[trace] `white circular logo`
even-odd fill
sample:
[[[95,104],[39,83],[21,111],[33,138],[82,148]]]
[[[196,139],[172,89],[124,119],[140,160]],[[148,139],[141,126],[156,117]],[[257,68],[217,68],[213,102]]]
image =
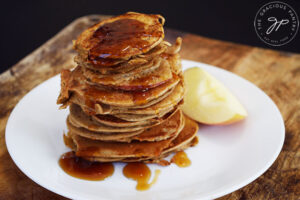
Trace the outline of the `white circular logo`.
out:
[[[274,46],[281,46],[286,44],[290,42],[296,35],[298,31],[299,26],[299,22],[297,14],[291,6],[283,2],[277,1],[273,1],[275,2],[270,2],[262,6],[257,13],[255,17],[254,24],[255,30],[259,38],[264,42],[269,45]]]

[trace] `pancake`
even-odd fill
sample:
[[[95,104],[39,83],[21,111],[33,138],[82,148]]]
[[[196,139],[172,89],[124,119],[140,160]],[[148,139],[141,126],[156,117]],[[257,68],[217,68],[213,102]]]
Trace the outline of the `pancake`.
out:
[[[75,93],[73,94],[69,100],[69,102],[71,102],[80,105],[84,111],[85,112],[92,115],[99,114],[113,114],[111,113],[117,114],[121,113],[126,114],[126,110],[133,110],[139,109],[146,108],[155,104],[156,104],[161,101],[167,97],[173,92],[174,88],[171,88],[171,89],[161,96],[150,101],[145,104],[143,104],[127,107],[114,106],[105,104],[98,102],[88,101],[79,96]],[[66,105],[70,104],[67,101]],[[133,113],[129,111],[128,114]],[[158,113],[159,112],[155,113],[158,114]],[[63,107],[65,106],[64,104]]]
[[[182,67],[181,63],[180,56],[179,54],[176,54],[172,55],[166,55],[166,57],[165,57],[169,63],[171,67],[172,72],[177,75],[181,75],[182,73]]]
[[[150,62],[154,59],[160,57],[161,54],[166,50],[169,45],[166,41],[162,41],[161,43],[149,51],[145,53],[131,58],[125,62],[121,62],[116,64],[117,65],[105,67],[103,66],[100,68],[96,66],[96,67],[91,63],[90,63],[84,58],[79,55],[75,56],[74,61],[79,65],[97,72],[98,73],[104,76],[106,75],[123,74],[137,69],[146,64]]]
[[[74,60],[79,65],[91,70],[97,72],[100,78],[111,75],[112,76],[116,75],[121,76],[124,74],[137,70],[141,71],[143,70],[141,66],[149,65],[152,60],[157,58],[162,57],[169,61],[172,68],[175,68],[181,70],[181,62],[180,57],[178,53],[181,47],[182,39],[177,37],[176,44],[172,45],[165,41],[163,41],[157,46],[150,50],[149,52],[133,57],[126,62],[117,63],[114,67],[96,67],[92,64],[85,60],[79,55],[75,56]],[[178,70],[174,71],[177,75]]]
[[[177,110],[171,117],[160,124],[152,127],[145,130],[141,133],[137,135],[132,137],[133,140],[146,141],[158,141],[167,139],[171,137],[175,137],[180,133],[183,128],[185,124],[185,120],[181,110]]]
[[[131,143],[113,142],[106,142],[98,140],[93,140],[82,137],[78,135],[71,135],[72,138],[76,146],[76,155],[80,157],[102,157],[113,158],[120,157],[124,158],[133,157],[141,157],[145,156],[148,157],[152,157],[159,156],[163,150],[168,147],[171,142],[173,138],[168,139],[155,142],[144,142],[132,141]]]
[[[171,142],[170,146],[165,149],[164,150],[161,154],[161,156],[152,158],[144,158],[130,159],[128,160],[124,159],[121,161],[125,162],[129,162],[142,161],[148,163],[155,163],[163,165],[166,165],[171,164],[166,160],[162,160],[166,157],[172,153],[175,152],[181,151],[192,146],[195,146],[198,142],[197,131],[198,133],[198,125],[197,123],[186,116],[184,116],[185,120],[185,124],[182,130],[175,139]]]
[[[131,59],[127,62],[120,60],[118,61],[120,62],[115,62],[115,63],[114,67],[102,67],[100,68],[96,66],[96,67],[85,58],[84,58],[79,55],[78,55],[74,57],[75,64],[76,63],[81,66],[86,68],[97,72],[103,75],[109,75],[121,73],[125,73],[135,69],[136,68],[149,62],[149,61],[143,58],[136,57]]]
[[[76,69],[71,72],[67,70],[62,71],[61,80],[61,92],[57,102],[59,104],[63,104],[67,102],[71,95],[71,93],[76,93],[84,99],[90,101],[99,102],[110,105],[127,107],[146,104],[152,100],[157,99],[172,88],[176,86],[180,79],[177,75],[173,74],[173,78],[165,83],[154,88],[144,91],[135,92],[131,92],[115,90],[109,90],[106,88],[102,88],[90,85],[85,82],[85,79],[82,73],[81,67],[78,66]]]
[[[155,163],[164,166],[170,165],[172,161],[173,160],[169,161],[164,159],[165,158],[173,153],[180,151],[182,151],[190,147],[192,147],[198,144],[198,136],[196,136],[192,138],[190,142],[184,145],[181,145],[179,149],[178,147],[176,150],[168,152],[169,153],[161,153],[163,154],[159,157],[153,158],[146,160],[138,160],[136,161],[141,161],[145,163]],[[123,160],[126,162],[128,162],[129,161]]]
[[[147,70],[135,72],[125,76],[120,75],[116,77],[111,76],[103,77],[99,77],[97,73],[93,73],[93,72],[89,70],[85,70],[84,75],[88,78],[90,83],[94,84],[107,86],[118,89],[125,90],[142,90],[151,88],[156,87],[168,81],[172,78],[172,72],[168,61],[160,59],[156,59],[152,66],[159,65],[159,67],[153,70],[149,70],[145,72]]]
[[[144,141],[158,141],[168,139],[168,138],[177,136],[182,129],[184,125],[184,121],[183,115],[181,111],[177,111],[171,116],[162,123],[158,125],[146,129],[141,132],[123,132],[109,133],[97,132],[89,130],[85,128],[81,128],[75,127],[68,119],[67,124],[69,131],[71,135],[77,135],[94,140],[108,141],[129,142],[133,140]]]
[[[115,60],[128,60],[130,57],[142,54],[149,51],[160,43],[164,37],[163,25],[165,20],[161,15],[149,15],[131,12],[128,13],[115,17],[104,20],[87,29],[79,36],[74,45],[75,50],[84,57],[88,57],[89,62],[93,63],[94,66],[111,66],[115,65]]]
[[[154,104],[144,108],[129,108],[115,107],[111,107],[109,113],[112,114],[124,113],[131,114],[145,114],[149,115],[153,114],[154,115],[169,109],[173,108],[177,105],[180,105],[183,98],[184,92],[183,84],[184,83],[180,82],[169,95],[157,103]]]
[[[168,148],[165,149],[163,153],[164,154],[168,153],[172,151],[179,150],[183,150],[184,147],[190,143],[197,134],[199,128],[197,123],[188,117],[186,116],[184,116],[185,120],[185,125],[183,129],[179,135],[172,141]]]
[[[139,134],[143,132],[145,130],[141,130],[129,132],[109,132],[111,133],[97,132],[91,131],[87,129],[75,126],[71,124],[68,117],[67,122],[67,126],[69,130],[70,135],[79,135],[83,137],[92,139],[93,140],[112,141],[130,142],[132,137]]]
[[[169,108],[169,109],[161,111],[161,112],[155,114],[151,114],[147,115],[148,114],[129,114],[125,113],[119,114],[115,114],[114,116],[121,119],[129,121],[140,121],[147,120],[155,118],[160,118],[162,117],[173,110],[177,109],[175,108]]]
[[[115,117],[117,116],[109,115],[91,115],[91,116],[94,120],[106,125],[110,126],[123,127],[139,125],[149,125],[153,126],[159,124],[170,117],[171,116],[178,110],[179,110],[177,106],[175,108],[159,118],[157,117],[146,120],[133,121],[129,121],[122,119]]]
[[[186,117],[185,118],[185,124],[183,128],[179,134],[170,142],[168,147],[167,147],[161,152],[160,156],[152,156],[148,154],[141,153],[136,156],[127,157],[121,156],[117,157],[113,156],[114,157],[102,156],[88,156],[84,157],[85,159],[93,161],[108,162],[116,161],[123,162],[136,162],[140,161],[148,163],[156,163],[162,165],[166,165],[170,164],[170,162],[166,160],[163,159],[173,152],[175,152],[183,150],[191,146],[194,146],[198,141],[197,134],[196,136],[198,129],[198,124],[192,120]],[[85,145],[85,148],[89,148],[95,151],[91,152],[95,155],[99,155],[99,154],[95,152],[97,148],[91,146],[87,147]],[[158,144],[155,142],[153,142],[153,144]]]
[[[181,48],[182,42],[182,38],[178,37],[177,37],[174,45],[168,47],[166,51],[165,52],[166,54],[175,55],[173,54],[178,54]]]
[[[131,132],[145,129],[148,126],[140,126],[142,125],[124,127],[122,128],[112,126],[108,126],[104,124],[100,123],[92,118],[92,117],[85,114],[79,106],[75,104],[71,104],[70,107],[70,113],[68,118],[70,123],[74,126],[77,127],[81,127],[87,129],[91,131],[100,132],[110,133],[111,132]]]
[[[162,60],[163,60],[160,56],[144,64],[140,65],[134,69],[124,73],[108,74],[103,75],[97,71],[87,68],[83,68],[83,72],[85,77],[86,77],[88,82],[91,84],[111,85],[115,84],[119,84],[123,81],[129,81],[140,77],[141,75],[148,74],[156,69],[160,66]],[[113,82],[111,83],[105,83],[107,82]]]
[[[139,125],[144,126],[150,126],[155,125],[161,122],[159,121],[161,120],[152,119],[144,121],[127,121],[116,117],[112,115],[92,115],[92,117],[94,120],[106,125],[110,126],[121,127],[135,126]]]

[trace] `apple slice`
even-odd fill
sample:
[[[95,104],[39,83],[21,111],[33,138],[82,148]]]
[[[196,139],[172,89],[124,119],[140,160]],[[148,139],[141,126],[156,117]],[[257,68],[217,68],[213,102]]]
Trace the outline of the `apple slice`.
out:
[[[205,124],[218,125],[230,124],[239,121],[243,119],[247,116],[247,112],[244,108],[239,102],[232,94],[223,84],[208,73],[202,69],[197,67],[193,67],[188,69],[184,71],[184,77],[186,92],[184,99],[183,112],[188,116],[193,119],[197,121]]]

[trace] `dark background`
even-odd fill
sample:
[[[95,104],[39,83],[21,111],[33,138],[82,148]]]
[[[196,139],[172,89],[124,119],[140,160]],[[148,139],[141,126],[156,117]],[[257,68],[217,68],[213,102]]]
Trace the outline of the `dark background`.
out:
[[[48,1],[44,0],[36,1],[11,1],[1,1],[0,14],[1,18],[0,23],[1,28],[0,43],[1,58],[0,73],[7,69],[45,42],[67,25],[77,18],[85,15],[94,14],[100,14],[115,15],[124,13],[128,11],[134,11],[148,13],[155,13],[162,14],[166,19],[166,27],[172,28],[189,32],[212,38],[266,48],[270,48],[278,50],[300,53],[300,33],[289,43],[280,47],[275,47],[269,46],[261,41],[256,35],[253,24],[256,13],[262,5],[271,1],[255,0],[250,1],[240,0],[230,0],[224,1],[218,0],[193,1],[189,0],[171,1],[148,1],[142,0],[138,1],[90,0],[56,0]],[[281,0],[292,6],[300,17],[300,0]]]

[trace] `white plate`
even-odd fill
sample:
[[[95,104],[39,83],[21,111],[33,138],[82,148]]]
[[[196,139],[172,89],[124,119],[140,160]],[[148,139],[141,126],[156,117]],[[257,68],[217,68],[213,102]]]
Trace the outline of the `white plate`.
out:
[[[56,76],[46,81],[28,93],[17,105],[11,114],[6,127],[6,142],[9,153],[16,164],[29,178],[47,189],[66,197],[74,199],[108,199],[112,200],[157,199],[213,199],[232,192],[246,185],[254,180],[267,170],[276,159],[283,145],[285,129],[282,117],[276,106],[268,96],[253,84],[225,70],[201,63],[189,61],[183,61],[183,69],[198,66],[206,70],[226,85],[246,108],[250,115],[243,122],[227,126],[200,126],[198,135],[200,139],[198,145],[186,151],[193,164],[187,168],[179,168],[173,164],[167,167],[161,167],[157,165],[150,165],[151,170],[160,169],[161,173],[157,182],[150,190],[141,192],[135,189],[135,182],[126,178],[121,174],[124,164],[116,163],[114,175],[104,181],[87,181],[74,178],[66,174],[58,165],[58,160],[61,155],[69,150],[63,143],[63,132],[67,130],[65,122],[68,110],[58,110],[56,103],[60,88],[60,77]]]

